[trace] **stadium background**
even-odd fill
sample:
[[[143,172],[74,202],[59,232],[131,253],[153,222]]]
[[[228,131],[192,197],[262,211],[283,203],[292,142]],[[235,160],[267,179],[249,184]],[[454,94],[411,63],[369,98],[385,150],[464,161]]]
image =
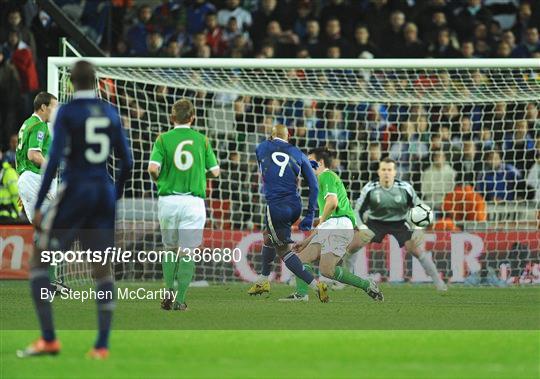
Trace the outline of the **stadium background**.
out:
[[[18,362],[12,353],[36,334],[33,311],[25,281],[0,281],[1,301],[0,377],[194,376],[335,377],[538,377],[538,288],[533,286],[505,288],[466,288],[451,286],[449,297],[438,297],[426,286],[382,286],[388,299],[380,307],[358,298],[359,294],[349,289],[333,293],[333,303],[326,310],[313,301],[301,308],[276,306],[275,297],[289,293],[290,287],[275,285],[272,299],[246,299],[244,284],[191,289],[191,312],[182,315],[158,313],[155,302],[126,302],[119,307],[113,333],[113,356],[109,362],[90,362],[80,360],[93,337],[94,307],[65,302],[54,305],[65,350],[58,361]],[[216,241],[227,240],[232,232],[256,233],[261,221],[260,197],[252,149],[275,122],[288,124],[295,144],[305,148],[327,142],[339,152],[336,168],[355,200],[362,185],[373,177],[378,159],[386,154],[398,159],[400,172],[437,211],[437,234],[452,231],[494,231],[493,238],[486,246],[482,277],[487,278],[487,261],[498,271],[491,285],[500,286],[503,269],[516,285],[539,280],[538,264],[539,134],[539,100],[408,105],[373,102],[319,101],[200,92],[173,86],[137,85],[128,81],[100,80],[100,96],[119,107],[137,163],[121,207],[143,216],[122,215],[121,221],[143,226],[143,246],[160,244],[152,209],[155,192],[144,169],[154,136],[168,128],[168,108],[178,96],[194,97],[199,112],[196,127],[211,135],[225,174],[209,188],[209,229],[223,233]],[[540,57],[540,8],[537,1],[500,0],[470,1],[393,1],[389,0],[327,1],[242,1],[235,14],[237,25],[227,20],[226,1],[114,1],[108,2],[59,0],[54,2],[104,54],[116,57],[175,57],[424,58],[449,58]],[[36,92],[47,88],[47,57],[60,54],[59,38],[68,36],[35,2],[0,0],[0,148],[5,162],[13,162],[17,131],[22,121],[31,114],[31,102]],[[158,289],[161,278],[159,267],[118,267],[118,278],[130,280],[155,279],[144,284]],[[388,243],[373,248],[371,272],[387,277]],[[198,270],[198,277],[227,282],[238,277],[230,267],[206,267]],[[26,275],[26,262],[12,271],[14,247],[3,244],[1,273]],[[31,227],[2,225],[0,238],[14,229],[24,240],[21,250],[26,258],[32,245]],[[494,164],[503,174],[489,178],[498,186],[500,199],[493,201],[493,193],[481,187]],[[435,254],[439,269],[448,275],[450,248],[445,242]],[[214,11],[221,26],[203,35],[206,14]],[[86,267],[76,267],[68,279],[88,279]],[[81,52],[87,47],[84,41],[67,40]],[[399,85],[400,77],[390,75],[386,79]],[[405,275],[414,275],[408,260]],[[59,95],[69,100],[69,87]],[[468,284],[487,283],[472,277]],[[26,221],[2,220],[10,225]],[[467,3],[480,6],[467,11]]]

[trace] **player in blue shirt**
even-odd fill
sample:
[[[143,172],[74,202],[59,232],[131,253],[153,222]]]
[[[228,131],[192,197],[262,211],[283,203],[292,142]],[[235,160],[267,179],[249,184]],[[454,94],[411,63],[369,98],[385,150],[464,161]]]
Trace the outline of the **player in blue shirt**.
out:
[[[114,233],[116,200],[122,196],[124,184],[132,168],[132,158],[117,110],[108,104],[96,98],[94,90],[95,76],[94,67],[86,61],[78,61],[71,70],[71,79],[75,91],[73,99],[59,109],[54,126],[53,139],[42,183],[35,207],[34,223],[37,231],[36,248],[31,260],[30,281],[31,291],[41,328],[41,338],[25,349],[17,352],[18,357],[59,354],[60,345],[55,336],[49,296],[42,296],[49,288],[47,270],[49,263],[41,260],[43,250],[68,250],[75,238],[79,237],[83,250],[102,251],[114,246]],[[102,360],[108,356],[108,340],[114,304],[112,273],[109,266],[96,261],[93,265],[97,293],[107,295],[97,299],[98,319],[98,337],[93,349],[89,353],[89,357]],[[40,209],[61,161],[66,162],[62,177],[62,185],[55,202],[43,217]],[[107,171],[107,161],[113,148],[120,165],[115,186]]]
[[[283,125],[275,125],[272,130],[272,137],[258,145],[256,149],[256,154],[262,178],[263,192],[267,203],[265,217],[264,245],[262,251],[262,269],[258,281],[247,291],[251,295],[262,294],[270,291],[269,277],[271,269],[271,265],[277,253],[291,271],[315,289],[322,302],[327,301],[327,286],[323,283],[319,283],[309,271],[305,270],[302,263],[296,254],[291,251],[291,227],[299,219],[302,209],[302,202],[298,187],[300,174],[307,181],[309,188],[309,199],[307,213],[299,226],[302,231],[311,229],[316,209],[318,190],[318,183],[310,162],[305,154],[288,142],[289,135],[287,127]]]

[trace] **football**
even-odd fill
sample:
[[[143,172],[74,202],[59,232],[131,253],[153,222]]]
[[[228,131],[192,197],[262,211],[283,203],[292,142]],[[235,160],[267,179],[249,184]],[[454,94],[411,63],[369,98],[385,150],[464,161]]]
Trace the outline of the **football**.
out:
[[[433,212],[431,208],[425,204],[419,204],[409,210],[408,214],[407,221],[411,224],[418,227],[427,227],[432,223],[433,219]]]

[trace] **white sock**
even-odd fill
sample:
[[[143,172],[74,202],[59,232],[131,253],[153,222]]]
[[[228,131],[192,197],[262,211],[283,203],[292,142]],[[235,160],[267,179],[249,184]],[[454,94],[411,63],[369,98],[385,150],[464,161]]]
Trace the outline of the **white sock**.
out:
[[[309,286],[314,289],[317,289],[317,281],[315,278],[310,284],[309,282]]]
[[[441,282],[441,279],[434,263],[432,259],[432,255],[431,252],[423,252],[418,259],[425,271],[432,279],[434,283],[438,283]]]
[[[269,275],[264,275],[260,274],[257,281],[260,282],[268,281],[269,279]]]

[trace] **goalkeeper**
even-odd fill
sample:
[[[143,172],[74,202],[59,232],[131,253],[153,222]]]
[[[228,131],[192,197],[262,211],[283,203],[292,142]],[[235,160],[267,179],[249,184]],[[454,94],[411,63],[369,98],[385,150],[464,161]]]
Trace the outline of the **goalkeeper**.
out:
[[[206,220],[205,198],[206,194],[206,176],[219,177],[220,170],[214,153],[207,137],[190,128],[195,118],[195,108],[189,99],[181,99],[173,105],[171,118],[174,123],[174,128],[158,137],[153,147],[148,168],[148,171],[158,187],[158,215],[164,246],[175,253],[181,247],[182,251],[199,247],[202,243],[203,233]],[[187,290],[194,274],[195,262],[186,255],[177,261],[174,257],[166,256],[162,262],[163,274],[166,286],[166,294],[160,303],[163,310],[187,310],[185,299]],[[178,284],[176,300],[173,304],[173,288],[176,276]]]
[[[386,158],[379,162],[378,174],[379,180],[369,182],[363,187],[360,197],[356,203],[355,209],[359,225],[359,230],[355,232],[353,241],[348,248],[348,253],[353,254],[370,242],[381,242],[387,234],[393,235],[397,240],[400,247],[405,246],[406,250],[417,258],[428,275],[432,278],[437,290],[446,291],[447,287],[440,277],[430,254],[423,250],[424,233],[422,229],[416,227],[410,230],[405,221],[409,209],[421,202],[411,184],[396,179],[396,162],[392,159]],[[365,213],[366,213],[367,223],[363,223]]]

